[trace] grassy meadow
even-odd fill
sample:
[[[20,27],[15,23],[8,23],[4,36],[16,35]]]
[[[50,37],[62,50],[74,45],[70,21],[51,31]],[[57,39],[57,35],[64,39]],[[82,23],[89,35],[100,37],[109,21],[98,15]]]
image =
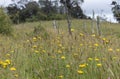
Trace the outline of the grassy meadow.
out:
[[[57,21],[58,29],[54,29],[52,21],[42,21],[40,22],[26,23],[12,26],[14,27],[14,31],[12,36],[10,36],[0,35],[0,79],[120,79],[120,24],[117,24],[104,22],[100,24],[101,28],[100,28],[102,36],[98,36],[95,30],[95,34],[91,34],[91,21],[87,20],[73,20],[72,23],[72,36],[68,35],[67,22],[64,20],[60,21]],[[94,30],[95,28],[96,30],[96,25],[94,22]]]

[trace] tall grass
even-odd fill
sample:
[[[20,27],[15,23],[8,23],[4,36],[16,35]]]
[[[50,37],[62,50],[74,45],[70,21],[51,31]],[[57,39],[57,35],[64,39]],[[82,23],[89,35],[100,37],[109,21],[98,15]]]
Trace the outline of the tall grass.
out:
[[[30,34],[35,32],[34,31],[34,27],[35,27],[39,26],[39,22],[33,23],[29,23],[17,25],[14,26],[15,32],[13,37],[6,37],[1,35],[0,41],[0,78],[3,79],[120,79],[120,49],[120,42],[119,44],[120,39],[117,34],[119,34],[119,25],[117,24],[102,23],[101,25],[103,35],[101,36],[97,36],[96,34],[92,34],[90,28],[90,21],[86,21],[85,20],[87,28],[86,27],[87,33],[85,32],[84,31],[82,23],[85,21],[76,20],[75,19],[72,23],[72,30],[73,36],[71,37],[68,35],[67,26],[65,21],[60,21],[58,22],[59,26],[59,33],[55,32],[51,21],[45,21],[41,23],[41,26],[49,35],[47,39],[44,38],[44,32],[35,34]]]

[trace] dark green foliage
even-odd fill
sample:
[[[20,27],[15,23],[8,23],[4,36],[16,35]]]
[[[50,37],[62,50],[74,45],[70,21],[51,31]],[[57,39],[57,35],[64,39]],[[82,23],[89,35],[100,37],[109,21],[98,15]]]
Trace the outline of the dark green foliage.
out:
[[[38,20],[46,20],[47,19],[47,15],[39,11],[36,16]]]
[[[19,14],[20,10],[17,6],[16,4],[10,4],[7,8],[9,16],[12,21],[12,22],[17,24],[19,21]]]
[[[66,15],[60,14],[54,14],[50,16],[50,19],[55,20],[59,20],[66,19]]]
[[[87,17],[83,12],[82,8],[78,5],[81,4],[78,2],[81,2],[82,4],[83,0],[74,1],[72,0],[65,0],[67,1],[63,0],[60,0],[60,1],[63,5],[67,7],[69,15],[71,15],[73,18],[86,19]]]
[[[57,4],[60,4],[59,1],[55,0],[39,0],[38,4],[36,1],[28,1],[24,3],[24,1],[19,1],[16,3],[10,4],[7,8],[8,15],[9,15],[11,20],[12,20],[13,23],[17,24],[22,22],[26,22],[26,21],[30,22],[42,20],[59,20],[67,18],[65,16],[66,10],[65,12],[65,7],[61,5],[61,6]],[[74,3],[74,0],[71,4],[70,0],[67,0],[67,6],[69,10],[70,15],[74,18],[86,18],[86,17],[83,13],[83,12],[81,8],[76,1]],[[60,2],[63,4],[64,4],[64,2]],[[79,1],[83,2],[82,0]]]
[[[10,35],[12,32],[11,22],[9,18],[4,12],[2,8],[0,8],[0,32],[1,34]]]
[[[113,1],[111,5],[113,5],[112,10],[114,16],[119,23],[120,23],[120,5],[115,1]]]
[[[56,7],[52,5],[52,1],[49,1],[49,0],[44,0],[44,1],[42,1],[43,4],[42,5],[43,7],[41,7],[42,12],[45,13],[46,15],[48,15],[48,16],[54,13],[57,13],[57,11],[56,11]],[[41,4],[40,5],[41,5]]]
[[[42,20],[54,20],[52,19],[60,20],[65,18],[65,16],[66,15],[57,13],[56,7],[51,5],[53,4],[49,1],[43,1],[44,3],[43,2],[44,7],[40,7],[38,3],[34,1],[33,2],[29,2],[23,6],[18,7],[18,5],[16,4],[11,4],[7,7],[8,13],[13,23],[17,24],[23,22],[27,22],[25,21],[30,22]]]
[[[16,4],[11,4],[7,7],[8,13],[9,14],[11,19],[12,19],[13,23],[25,22],[26,20],[31,19],[29,20],[33,19],[34,21],[34,16],[36,16],[39,10],[39,5],[34,1],[35,2],[30,2],[24,5],[25,6],[18,7],[18,5]]]
[[[80,6],[76,3],[74,7],[71,8],[70,12],[72,16],[72,17],[77,18],[86,19],[86,16],[83,12]]]

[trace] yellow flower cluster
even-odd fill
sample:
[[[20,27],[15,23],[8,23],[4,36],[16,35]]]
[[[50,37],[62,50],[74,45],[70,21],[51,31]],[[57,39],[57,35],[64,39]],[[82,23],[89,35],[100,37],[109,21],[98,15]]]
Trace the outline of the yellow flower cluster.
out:
[[[71,27],[71,32],[74,32],[76,30],[72,28]]]
[[[80,36],[84,36],[84,34],[82,33],[79,34]]]
[[[103,65],[100,63],[98,63],[97,66],[100,67]]]
[[[77,74],[83,74],[85,72],[81,70],[76,71],[79,73]]]
[[[70,65],[66,65],[66,68],[70,68]]]
[[[82,68],[86,67],[87,64],[80,64],[79,67]]]
[[[9,59],[7,59],[4,61],[0,60],[0,65],[4,68],[5,68],[12,63],[11,62]]]
[[[12,71],[16,71],[16,68],[15,67],[11,67],[10,70]]]

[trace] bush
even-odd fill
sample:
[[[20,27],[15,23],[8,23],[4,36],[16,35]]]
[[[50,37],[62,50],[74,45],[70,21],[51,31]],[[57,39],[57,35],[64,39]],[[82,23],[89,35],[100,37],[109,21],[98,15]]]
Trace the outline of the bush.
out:
[[[32,18],[28,18],[27,17],[26,22],[33,22],[38,21],[37,17],[35,16],[30,17]]]
[[[47,19],[47,15],[43,14],[45,13],[39,12],[38,12],[36,16],[37,16],[38,20],[46,20]]]
[[[11,21],[7,15],[7,13],[6,15],[1,7],[0,9],[0,32],[1,34],[10,35],[12,32]]]
[[[60,14],[53,14],[47,17],[51,20],[61,20],[66,19],[66,15]]]
[[[42,12],[38,12],[37,15],[33,15],[31,18],[27,18],[26,20],[27,22],[31,22],[43,20],[47,20],[47,15],[43,14]]]

